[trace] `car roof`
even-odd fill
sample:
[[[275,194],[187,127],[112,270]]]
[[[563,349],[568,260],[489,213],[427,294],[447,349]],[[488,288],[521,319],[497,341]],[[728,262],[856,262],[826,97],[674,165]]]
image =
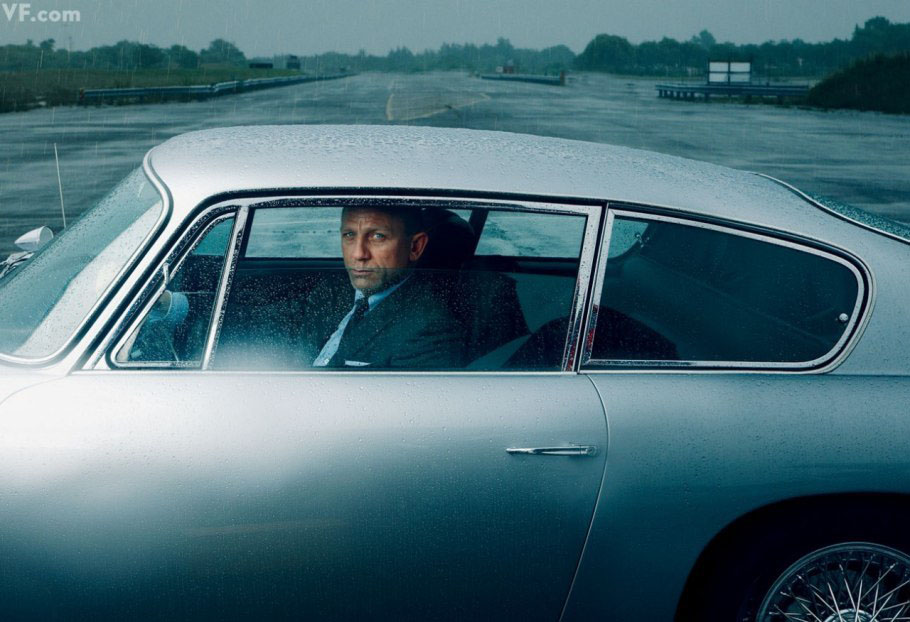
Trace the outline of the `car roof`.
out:
[[[407,126],[276,125],[231,127],[198,131],[177,136],[150,150],[148,162],[174,196],[177,209],[189,210],[207,198],[221,193],[271,189],[354,189],[359,188],[496,193],[620,201],[672,207],[709,215],[755,222],[757,212],[815,211],[790,191],[758,175],[698,161],[618,146],[502,132]]]

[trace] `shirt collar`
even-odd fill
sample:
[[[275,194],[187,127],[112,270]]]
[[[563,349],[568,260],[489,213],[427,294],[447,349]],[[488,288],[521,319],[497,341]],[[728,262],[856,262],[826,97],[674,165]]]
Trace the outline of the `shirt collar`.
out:
[[[409,274],[404,278],[393,285],[379,292],[372,294],[367,300],[369,310],[371,310],[383,300],[407,281],[413,275]],[[361,290],[355,288],[355,301],[362,299],[364,295]]]

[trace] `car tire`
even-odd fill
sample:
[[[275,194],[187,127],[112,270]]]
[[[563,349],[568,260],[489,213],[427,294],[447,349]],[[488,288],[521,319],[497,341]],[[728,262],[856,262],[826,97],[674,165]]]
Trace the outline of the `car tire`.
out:
[[[831,507],[804,514],[795,520],[777,517],[763,528],[748,531],[737,538],[714,563],[702,582],[700,605],[682,615],[681,619],[751,622],[781,622],[803,620],[818,622],[879,622],[910,619],[910,532],[901,512],[867,508],[841,508]]]

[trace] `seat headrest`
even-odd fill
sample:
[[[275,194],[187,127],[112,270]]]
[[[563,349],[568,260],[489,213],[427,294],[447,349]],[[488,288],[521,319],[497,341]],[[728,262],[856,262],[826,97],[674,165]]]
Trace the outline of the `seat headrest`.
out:
[[[429,209],[424,209],[422,215],[423,221],[429,240],[419,263],[419,268],[437,270],[455,270],[461,268],[473,253],[475,241],[475,234],[472,226],[465,220],[451,210]]]

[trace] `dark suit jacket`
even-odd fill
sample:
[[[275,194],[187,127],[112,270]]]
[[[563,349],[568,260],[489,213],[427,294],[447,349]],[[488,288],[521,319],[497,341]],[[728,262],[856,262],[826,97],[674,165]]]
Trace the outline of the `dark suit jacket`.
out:
[[[461,368],[466,364],[465,342],[462,326],[435,294],[428,280],[419,274],[412,274],[410,278],[373,308],[358,322],[346,328],[337,351],[327,366],[332,368],[407,369],[440,369]],[[341,284],[321,283],[313,291],[304,305],[300,351],[303,365],[310,365],[353,305],[354,291],[349,282]]]

